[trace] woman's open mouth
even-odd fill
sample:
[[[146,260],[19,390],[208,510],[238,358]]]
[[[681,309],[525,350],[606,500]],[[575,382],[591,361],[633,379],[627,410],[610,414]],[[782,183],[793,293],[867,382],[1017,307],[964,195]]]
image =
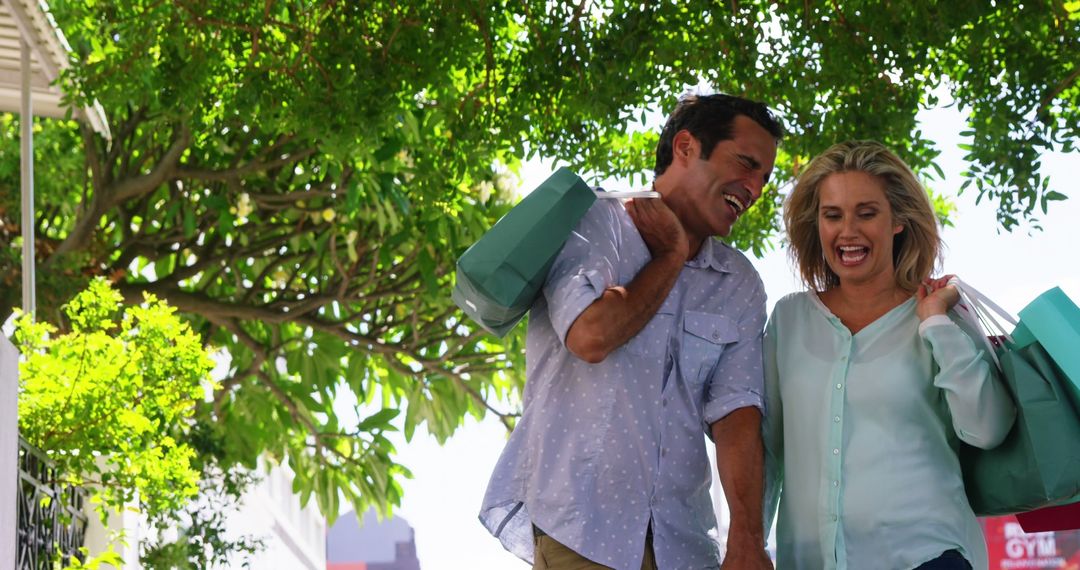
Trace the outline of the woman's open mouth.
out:
[[[841,263],[846,266],[856,265],[862,262],[868,256],[869,248],[865,246],[840,246],[836,249],[837,255]]]

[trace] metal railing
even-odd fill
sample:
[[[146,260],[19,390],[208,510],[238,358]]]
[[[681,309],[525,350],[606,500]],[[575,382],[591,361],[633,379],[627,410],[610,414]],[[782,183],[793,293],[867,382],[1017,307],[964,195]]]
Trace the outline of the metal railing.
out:
[[[58,482],[57,469],[44,453],[19,438],[19,480],[17,493],[18,515],[16,557],[16,570],[51,570],[55,560],[60,559],[65,566],[82,548],[88,519],[83,511],[84,497],[82,490],[70,485],[63,485]]]

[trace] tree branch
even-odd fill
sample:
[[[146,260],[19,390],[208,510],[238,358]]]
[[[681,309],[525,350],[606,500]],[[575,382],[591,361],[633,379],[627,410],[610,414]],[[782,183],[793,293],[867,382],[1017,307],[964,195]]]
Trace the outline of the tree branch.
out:
[[[157,188],[172,176],[176,169],[183,152],[187,149],[191,139],[191,132],[184,123],[179,126],[179,132],[167,151],[149,173],[133,178],[123,180],[108,191],[109,200],[107,208],[123,202],[146,194]]]
[[[1045,119],[1049,109],[1049,106],[1057,96],[1074,83],[1080,75],[1080,66],[1067,77],[1060,82],[1041,99],[1037,112],[1037,116]]]
[[[274,160],[262,162],[250,162],[242,166],[230,169],[220,170],[181,167],[176,170],[176,176],[186,178],[192,178],[207,181],[227,181],[239,178],[254,173],[277,168],[306,159],[318,152],[318,148],[309,148],[301,151],[289,154]]]

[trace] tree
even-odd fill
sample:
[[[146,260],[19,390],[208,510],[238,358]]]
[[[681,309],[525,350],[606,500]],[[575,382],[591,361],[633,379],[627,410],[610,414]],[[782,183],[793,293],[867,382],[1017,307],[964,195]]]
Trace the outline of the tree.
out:
[[[93,280],[87,290],[76,295],[64,308],[71,332],[59,335],[48,322],[35,322],[26,314],[16,321],[15,337],[26,360],[20,364],[19,432],[33,445],[48,452],[65,484],[94,486],[102,509],[121,509],[137,499],[149,514],[179,509],[196,493],[199,471],[194,467],[195,453],[184,437],[185,423],[205,389],[213,363],[197,335],[167,306],[149,294],[141,305],[128,307],[121,313],[121,297],[103,278]]]
[[[24,315],[16,320],[15,338],[25,359],[20,365],[19,433],[46,453],[55,464],[59,483],[86,489],[104,522],[111,512],[136,507],[151,520],[174,518],[196,494],[202,463],[188,442],[189,418],[210,383],[209,374],[214,364],[199,338],[166,304],[147,294],[142,304],[121,309],[121,296],[99,277],[63,308],[72,331],[55,336],[55,327]],[[110,550],[107,560],[116,560],[115,553]]]
[[[944,92],[969,112],[968,182],[996,207],[1003,229],[1037,223],[1037,214],[1064,196],[1038,174],[1039,153],[1052,148],[1071,152],[1080,122],[1077,60],[1080,8],[1076,2],[828,2],[457,2],[453,1],[365,2],[178,0],[174,2],[55,0],[51,8],[74,48],[72,69],[62,78],[74,104],[102,103],[114,137],[110,143],[71,121],[39,121],[38,139],[40,317],[63,323],[56,309],[91,275],[108,276],[133,303],[149,292],[182,310],[202,337],[229,355],[229,372],[210,402],[196,411],[200,448],[227,465],[249,465],[263,452],[292,463],[304,498],[313,494],[332,518],[340,493],[362,513],[368,504],[395,505],[406,469],[394,462],[386,432],[401,424],[409,436],[421,422],[439,439],[448,437],[466,416],[496,413],[511,427],[516,415],[500,402],[523,383],[521,334],[498,341],[473,328],[448,300],[455,258],[509,207],[510,196],[489,190],[514,172],[524,157],[549,156],[595,176],[646,176],[657,135],[626,127],[646,109],[668,109],[685,86],[698,84],[767,101],[781,113],[789,129],[777,167],[778,187],[742,221],[734,243],[759,252],[775,239],[782,191],[812,155],[842,138],[876,138],[893,147],[921,173],[933,177],[937,149],[918,132],[914,115]],[[17,119],[7,118],[0,150],[0,178],[8,189],[0,203],[1,318],[18,299],[17,236]],[[363,404],[359,425],[346,425],[334,404],[350,394]]]

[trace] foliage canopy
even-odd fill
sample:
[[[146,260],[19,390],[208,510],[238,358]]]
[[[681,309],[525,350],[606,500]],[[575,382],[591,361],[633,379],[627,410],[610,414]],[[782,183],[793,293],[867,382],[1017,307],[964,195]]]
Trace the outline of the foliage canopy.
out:
[[[101,102],[114,135],[109,142],[71,121],[40,121],[36,129],[41,317],[63,323],[59,308],[90,275],[108,276],[133,303],[149,292],[181,309],[204,340],[226,349],[230,368],[211,401],[195,410],[199,451],[251,467],[262,452],[291,462],[304,498],[313,494],[331,517],[341,495],[363,513],[367,504],[395,504],[406,469],[394,463],[386,432],[401,424],[409,435],[422,423],[438,438],[448,437],[466,416],[496,412],[511,426],[515,415],[499,406],[522,385],[521,337],[496,342],[462,321],[448,296],[454,259],[508,208],[509,194],[490,191],[530,156],[552,157],[595,176],[646,176],[657,135],[626,127],[649,109],[668,109],[688,85],[709,84],[713,89],[764,100],[780,112],[789,130],[778,164],[778,188],[742,221],[735,243],[758,252],[775,238],[781,192],[810,157],[834,142],[852,138],[875,138],[893,147],[920,173],[933,177],[938,150],[920,132],[914,115],[946,94],[968,113],[968,184],[995,206],[1004,229],[1031,222],[1062,194],[1038,173],[1040,154],[1051,149],[1071,151],[1080,127],[1080,2],[1047,0],[1022,3],[977,1],[695,2],[410,1],[406,2],[52,0],[52,11],[74,48],[73,67],[63,80],[73,103]],[[0,268],[0,318],[7,315],[18,300],[17,201],[17,118],[0,121]],[[348,396],[379,412],[351,423],[335,404]]]
[[[16,321],[15,338],[26,361],[20,363],[19,427],[21,435],[35,446],[47,450],[67,483],[92,487],[104,518],[108,509],[120,510],[139,503],[150,517],[180,509],[196,494],[199,471],[195,465],[195,452],[186,440],[187,420],[209,384],[209,373],[214,364],[196,334],[167,306],[149,294],[142,305],[128,307],[121,312],[121,296],[101,278],[93,280],[87,290],[76,295],[64,309],[71,331],[60,336],[48,322],[35,322],[26,314]]]

